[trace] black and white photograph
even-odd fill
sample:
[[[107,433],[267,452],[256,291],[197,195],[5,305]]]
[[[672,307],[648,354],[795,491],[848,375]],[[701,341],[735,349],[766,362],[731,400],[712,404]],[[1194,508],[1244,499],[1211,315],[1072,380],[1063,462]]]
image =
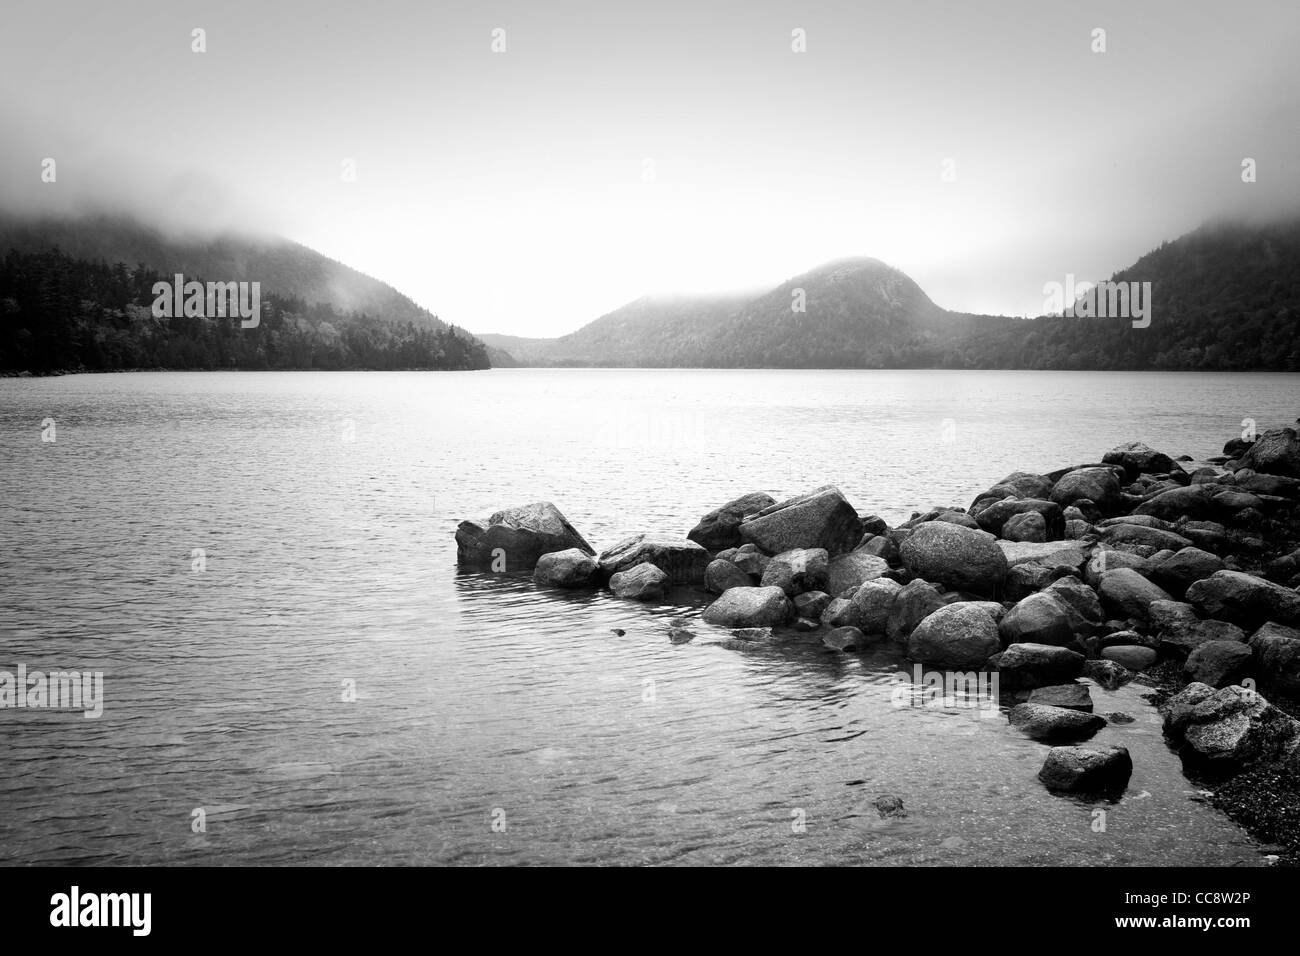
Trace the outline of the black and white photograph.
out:
[[[1159,938],[1169,928],[1231,945],[1294,923],[1251,893],[1300,865],[1300,14],[1295,0],[715,0],[369,0],[2,0],[0,46],[0,880],[42,890],[4,919],[79,939],[202,936],[164,893],[199,886],[291,892],[287,869],[331,887],[421,883],[415,868],[514,870],[511,893],[673,892],[647,870],[853,868],[879,911],[933,915],[914,875],[1004,891],[1034,910],[1079,879],[1080,938]]]

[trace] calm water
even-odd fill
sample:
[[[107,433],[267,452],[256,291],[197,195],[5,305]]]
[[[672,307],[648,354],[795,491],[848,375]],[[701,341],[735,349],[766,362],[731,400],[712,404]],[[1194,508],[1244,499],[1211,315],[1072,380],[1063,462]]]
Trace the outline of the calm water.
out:
[[[751,489],[783,496],[834,481],[862,511],[895,521],[931,504],[962,504],[1005,472],[1093,460],[1117,442],[1140,438],[1174,454],[1211,455],[1251,417],[1262,430],[1300,414],[1300,379],[1283,375],[1089,373],[500,370],[484,373],[150,373],[0,381],[0,491],[5,527],[0,556],[0,668],[103,670],[106,701],[101,719],[50,710],[0,710],[0,861],[26,863],[547,863],[1238,864],[1259,862],[1261,848],[1195,797],[1139,688],[1094,692],[1098,711],[1125,710],[1139,719],[1098,735],[1131,749],[1136,771],[1123,798],[1102,806],[1047,794],[1035,778],[1047,749],[972,711],[891,707],[896,657],[836,655],[811,645],[748,653],[723,648],[693,607],[646,607],[607,596],[537,592],[526,578],[456,572],[453,533],[457,520],[536,500],[552,499],[598,549],[641,529],[684,533],[704,511]],[[869,804],[882,793],[901,796],[910,816],[884,822]],[[684,620],[700,637],[673,647],[666,628]],[[194,809],[205,808],[207,833],[191,832]],[[56,441],[41,442],[45,418],[55,419]],[[1107,809],[1105,833],[1092,830],[1097,807]],[[204,549],[206,570],[193,571],[194,549]]]

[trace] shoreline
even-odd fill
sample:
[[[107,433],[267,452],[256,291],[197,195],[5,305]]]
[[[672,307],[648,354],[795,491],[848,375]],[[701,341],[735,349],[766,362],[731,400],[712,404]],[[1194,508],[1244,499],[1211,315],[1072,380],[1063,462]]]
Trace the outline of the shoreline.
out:
[[[1297,429],[1282,427],[1246,440],[1235,438],[1203,462],[1169,456],[1138,442],[1117,446],[1097,461],[1042,474],[1015,471],[977,496],[968,508],[936,508],[891,527],[880,516],[859,514],[833,484],[778,502],[758,491],[709,511],[686,535],[642,532],[598,554],[553,504],[542,502],[506,509],[481,522],[461,521],[455,533],[460,569],[531,574],[537,588],[608,590],[625,599],[671,605],[673,592],[709,593],[699,619],[725,648],[780,650],[783,644],[821,644],[828,654],[853,654],[891,641],[915,666],[1000,695],[997,704],[1012,726],[1045,746],[1040,782],[1050,791],[1096,800],[1124,793],[1133,768],[1127,747],[1087,743],[1104,726],[1128,723],[1123,714],[1094,714],[1089,686],[1113,689],[1140,676],[1146,699],[1163,715],[1165,743],[1179,755],[1186,780],[1209,791],[1206,800],[1256,839],[1277,848],[1271,862],[1300,864],[1300,444]],[[697,634],[677,625],[667,635],[673,644],[689,645]]]

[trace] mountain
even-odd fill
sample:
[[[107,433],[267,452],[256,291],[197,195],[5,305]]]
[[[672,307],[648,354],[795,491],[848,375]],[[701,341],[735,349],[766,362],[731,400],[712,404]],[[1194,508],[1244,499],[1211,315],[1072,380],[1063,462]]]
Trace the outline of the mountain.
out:
[[[1090,318],[1064,313],[1029,319],[959,313],[940,309],[907,275],[874,259],[846,259],[822,265],[756,297],[640,299],[556,340],[488,336],[484,339],[528,365],[838,368],[943,368],[1171,370],[1300,370],[1300,218],[1268,223],[1214,222],[1160,246],[1110,278],[1112,282],[1151,282],[1150,323],[1136,329],[1130,317]],[[806,311],[793,309],[801,292]]]
[[[169,279],[176,273],[215,281],[260,280],[263,292],[301,299],[309,303],[330,305],[342,312],[356,312],[395,322],[409,322],[438,330],[449,326],[391,286],[295,242],[283,238],[251,235],[192,236],[172,235],[123,215],[97,215],[71,219],[19,219],[0,216],[0,254],[12,248],[29,253],[56,248],[75,259],[125,263],[129,268],[142,264]]]
[[[39,373],[130,368],[271,368],[482,369],[490,367],[488,347],[467,333],[446,324],[389,285],[283,238],[227,235],[212,237],[170,235],[121,215],[71,219],[0,219],[0,370]],[[262,322],[246,329],[237,321],[197,316],[153,317],[153,282],[171,282],[181,272],[187,282],[260,282]]]

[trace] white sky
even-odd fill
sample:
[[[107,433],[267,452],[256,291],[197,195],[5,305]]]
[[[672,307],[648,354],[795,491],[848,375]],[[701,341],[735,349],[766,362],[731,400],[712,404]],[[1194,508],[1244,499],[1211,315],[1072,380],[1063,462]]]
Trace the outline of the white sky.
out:
[[[908,272],[941,306],[970,311],[1039,314],[1047,281],[1106,277],[1153,247],[1224,211],[1273,210],[1300,197],[1300,7],[1294,2],[889,2],[482,2],[354,3],[6,2],[0,60],[0,201],[39,211],[100,200],[200,228],[232,226],[275,230],[392,284],[447,320],[477,332],[561,335],[644,293],[768,287],[827,260],[852,255],[875,256]],[[59,183],[39,183],[40,159],[59,160]],[[1241,183],[1242,157],[1258,160],[1258,183]],[[193,27],[207,29],[207,53],[190,52]],[[1090,50],[1095,26],[1107,29],[1105,54]],[[506,53],[491,53],[492,29],[505,29]],[[340,181],[343,159],[356,160],[357,182]],[[790,50],[794,28],[806,30],[807,53]],[[942,163],[952,158],[957,180],[942,182]]]

